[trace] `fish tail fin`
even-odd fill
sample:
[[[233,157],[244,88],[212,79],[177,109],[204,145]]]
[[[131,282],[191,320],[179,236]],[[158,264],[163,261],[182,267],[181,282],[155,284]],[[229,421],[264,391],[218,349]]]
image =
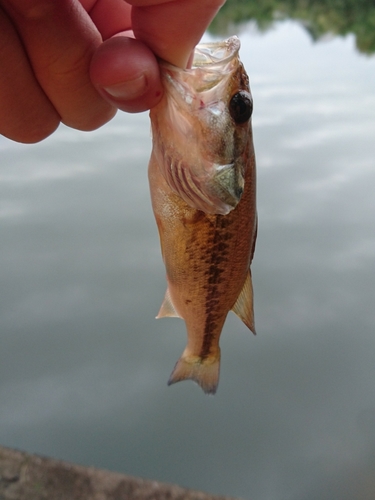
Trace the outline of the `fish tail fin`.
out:
[[[195,381],[202,389],[207,394],[215,394],[216,392],[219,380],[220,362],[220,348],[217,346],[217,352],[205,358],[203,358],[189,354],[186,349],[177,362],[168,381],[168,385],[171,385],[180,381],[189,379]]]

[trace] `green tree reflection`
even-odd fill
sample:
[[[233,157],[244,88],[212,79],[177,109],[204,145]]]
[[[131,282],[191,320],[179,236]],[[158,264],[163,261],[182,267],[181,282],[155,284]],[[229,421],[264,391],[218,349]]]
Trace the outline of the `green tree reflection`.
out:
[[[267,30],[276,20],[285,19],[293,19],[301,22],[313,39],[317,40],[323,36],[329,34],[342,36],[351,33],[355,35],[357,49],[364,53],[371,54],[375,52],[375,0],[228,0],[222,8],[210,27],[211,33],[222,34],[227,33],[232,25],[251,20],[255,21],[260,30]]]

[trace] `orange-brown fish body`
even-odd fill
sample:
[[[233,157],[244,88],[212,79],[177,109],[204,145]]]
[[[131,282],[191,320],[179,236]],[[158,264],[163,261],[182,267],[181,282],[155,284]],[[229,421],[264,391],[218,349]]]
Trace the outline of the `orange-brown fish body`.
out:
[[[187,330],[187,346],[171,375],[169,384],[185,379],[195,380],[206,393],[214,393],[218,385],[220,357],[219,339],[228,311],[233,310],[254,333],[253,299],[250,269],[256,238],[255,161],[250,120],[240,124],[233,123],[223,134],[233,136],[227,139],[233,143],[238,142],[240,164],[244,182],[239,203],[226,214],[207,213],[189,205],[170,184],[161,164],[159,137],[164,133],[158,119],[165,105],[163,101],[150,112],[153,129],[154,147],[149,166],[149,178],[153,208],[159,231],[163,258],[166,269],[168,286],[165,298],[158,317],[177,316],[185,319]],[[227,101],[240,90],[249,91],[247,78],[241,63],[237,60],[237,66],[226,86]],[[199,123],[201,138],[204,146],[204,125]],[[222,141],[222,133],[218,131],[217,140]]]

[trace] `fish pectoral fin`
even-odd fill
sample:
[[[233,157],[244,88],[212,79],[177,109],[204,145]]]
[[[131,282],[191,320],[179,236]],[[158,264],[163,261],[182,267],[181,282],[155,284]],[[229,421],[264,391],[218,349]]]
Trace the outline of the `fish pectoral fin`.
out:
[[[157,319],[164,317],[181,317],[176,311],[171,299],[169,291],[169,288],[167,288],[163,302],[156,318]]]
[[[254,322],[253,299],[253,289],[252,284],[251,273],[250,269],[249,269],[242,289],[232,310],[244,323],[254,334],[256,334]]]

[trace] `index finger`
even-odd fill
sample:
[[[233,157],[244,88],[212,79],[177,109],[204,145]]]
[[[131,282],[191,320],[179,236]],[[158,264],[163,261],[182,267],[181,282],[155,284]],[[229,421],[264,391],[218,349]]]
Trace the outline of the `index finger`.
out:
[[[89,66],[93,54],[102,41],[101,37],[88,15],[77,0],[1,0],[6,4],[9,15],[22,41],[36,79],[39,85],[65,124],[72,127],[83,130],[90,130],[99,126],[110,119],[115,113],[115,108],[103,99],[92,84],[89,77]]]
[[[194,48],[200,40],[206,29],[220,8],[226,0],[127,0],[133,6],[132,13],[132,27],[136,38],[146,43],[157,56],[179,67],[186,68],[191,54]]]

